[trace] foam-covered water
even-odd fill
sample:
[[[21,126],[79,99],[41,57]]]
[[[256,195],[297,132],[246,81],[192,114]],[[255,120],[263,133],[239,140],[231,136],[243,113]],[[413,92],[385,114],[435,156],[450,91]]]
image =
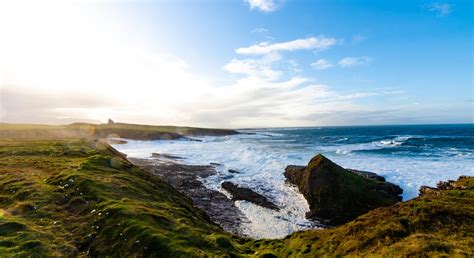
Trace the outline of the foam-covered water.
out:
[[[376,172],[402,187],[404,200],[410,199],[417,196],[419,187],[423,185],[434,186],[441,180],[455,179],[460,175],[474,175],[474,125],[384,126],[356,127],[285,128],[245,130],[248,134],[219,137],[202,137],[202,142],[178,140],[168,141],[131,141],[127,144],[114,146],[119,150],[133,157],[149,158],[152,152],[163,153],[186,157],[183,162],[190,164],[200,164],[219,163],[217,174],[204,180],[205,185],[212,189],[223,191],[220,187],[221,182],[227,180],[252,189],[269,197],[282,208],[279,212],[266,209],[241,200],[236,204],[248,218],[251,223],[244,225],[243,231],[250,236],[257,238],[269,238],[282,237],[294,231],[310,228],[315,225],[305,219],[305,214],[309,209],[304,197],[295,189],[284,183],[283,169],[289,164],[304,165],[317,153],[322,153],[341,166],[361,170]],[[229,168],[242,173],[229,173]]]

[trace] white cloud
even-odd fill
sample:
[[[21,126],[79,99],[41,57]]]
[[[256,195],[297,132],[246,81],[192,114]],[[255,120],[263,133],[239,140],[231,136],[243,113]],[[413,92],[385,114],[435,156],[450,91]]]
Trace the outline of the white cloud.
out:
[[[269,30],[264,28],[256,28],[254,29],[250,32],[255,33],[260,33],[265,34],[269,33]]]
[[[334,65],[329,62],[328,60],[324,59],[320,59],[310,65],[315,69],[319,70],[323,70],[328,69],[334,66]]]
[[[357,34],[352,37],[352,42],[354,43],[358,43],[363,41],[367,38],[366,37],[360,34]]]
[[[262,28],[256,28],[251,31],[251,33],[258,34],[264,37],[268,40],[274,40],[275,38],[271,36],[270,35],[270,31],[268,29]]]
[[[361,56],[363,57],[346,57],[340,60],[338,63],[341,67],[346,68],[351,67],[358,66],[370,63],[372,60],[372,58],[365,56]]]
[[[242,59],[244,60],[233,59],[227,64],[226,64],[223,69],[231,73],[237,74],[241,74],[246,75],[252,77],[258,77],[267,80],[271,80],[273,81],[279,79],[282,73],[281,71],[277,71],[271,68],[272,63],[278,61],[282,58],[277,55],[265,56],[260,59]]]
[[[240,74],[242,79],[225,78],[228,83],[216,83],[216,78],[209,78],[196,74],[185,60],[175,56],[161,53],[159,49],[134,42],[147,42],[147,37],[137,37],[131,29],[124,29],[124,25],[99,12],[95,16],[86,11],[59,5],[49,6],[41,2],[30,8],[0,8],[0,92],[0,122],[68,123],[79,120],[86,121],[104,121],[110,117],[116,121],[151,124],[169,124],[220,127],[245,127],[294,126],[341,123],[356,118],[370,109],[362,103],[365,98],[375,97],[375,92],[337,92],[327,85],[315,84],[311,78],[291,76],[284,64],[297,65],[283,58],[280,52],[285,51],[323,49],[322,45],[311,40],[309,45],[296,42],[269,45],[267,50],[258,50],[257,58],[233,59],[223,68],[231,74]]]
[[[277,8],[277,4],[272,0],[245,0],[249,5],[252,10],[255,9],[257,9],[263,12],[271,12],[276,10]]]
[[[279,43],[269,44],[268,42],[264,42],[244,48],[240,48],[236,49],[236,53],[246,55],[265,55],[271,53],[287,51],[304,50],[323,50],[328,48],[336,44],[337,40],[333,38],[328,38],[324,36],[319,36],[317,37],[312,37],[303,39],[299,39],[291,41]]]
[[[452,5],[445,3],[433,3],[429,5],[428,4],[427,9],[430,11],[437,13],[438,16],[443,17],[449,15],[452,11]]]

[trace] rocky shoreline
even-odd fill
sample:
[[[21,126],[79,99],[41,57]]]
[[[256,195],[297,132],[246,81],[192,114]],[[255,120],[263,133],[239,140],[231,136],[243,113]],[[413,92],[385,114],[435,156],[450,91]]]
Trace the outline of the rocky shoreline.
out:
[[[322,227],[339,225],[351,220],[377,207],[388,206],[400,201],[402,190],[399,186],[385,181],[385,178],[375,173],[342,168],[319,154],[310,161],[307,166],[297,166],[289,165],[285,170],[284,174],[288,182],[297,186],[299,190],[309,203],[311,211],[307,213],[307,218],[313,221]],[[222,181],[221,186],[228,194],[207,188],[202,181],[206,178],[217,174],[216,167],[222,164],[212,163],[208,165],[188,165],[180,163],[186,158],[164,153],[153,153],[149,159],[128,158],[131,162],[155,174],[192,200],[193,205],[201,209],[206,213],[210,220],[226,231],[241,236],[245,236],[243,223],[251,223],[235,204],[235,201],[244,200],[268,209],[279,211],[280,207],[276,205],[267,197],[258,193],[251,189],[246,188],[229,181]],[[228,173],[241,173],[233,170]]]
[[[230,199],[224,194],[218,191],[209,189],[205,187],[201,180],[217,173],[212,165],[189,165],[181,164],[169,159],[173,155],[162,154],[155,155],[150,159],[146,159],[128,158],[131,162],[150,171],[172,186],[177,190],[192,199],[193,205],[202,210],[207,214],[210,220],[218,225],[226,231],[238,235],[244,235],[241,229],[243,223],[248,223],[248,220],[242,212],[234,205],[234,201]]]

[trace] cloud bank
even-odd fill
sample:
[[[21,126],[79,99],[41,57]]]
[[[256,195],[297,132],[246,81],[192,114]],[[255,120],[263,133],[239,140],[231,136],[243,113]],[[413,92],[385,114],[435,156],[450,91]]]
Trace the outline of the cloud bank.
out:
[[[302,39],[298,39],[286,42],[277,43],[271,44],[267,42],[263,42],[249,47],[239,48],[234,51],[238,54],[247,55],[264,55],[268,54],[288,51],[307,50],[324,50],[336,44],[337,40],[333,38],[328,38],[324,36],[320,36],[316,37],[311,37]]]
[[[323,36],[300,38],[276,43],[266,42],[235,48],[235,54],[222,68],[226,73],[225,78],[208,78],[196,73],[187,61],[175,55],[161,53],[159,49],[136,43],[130,33],[124,33],[126,26],[97,12],[88,12],[66,4],[54,7],[43,4],[37,4],[28,9],[18,6],[0,6],[0,101],[0,122],[69,123],[75,121],[105,121],[109,117],[117,121],[152,124],[166,124],[237,128],[248,127],[299,126],[372,123],[386,122],[387,117],[401,117],[406,110],[419,110],[419,106],[401,106],[396,98],[404,93],[385,88],[344,91],[338,90],[309,76],[297,72],[298,68],[305,65],[290,56],[296,52],[308,53],[321,52],[337,45],[337,39]],[[370,62],[369,57],[348,57],[341,60],[337,65],[349,67]],[[318,59],[312,66],[317,69],[327,69],[335,65],[324,59]],[[382,98],[390,109],[369,104],[371,98]],[[215,81],[227,81],[222,84]]]

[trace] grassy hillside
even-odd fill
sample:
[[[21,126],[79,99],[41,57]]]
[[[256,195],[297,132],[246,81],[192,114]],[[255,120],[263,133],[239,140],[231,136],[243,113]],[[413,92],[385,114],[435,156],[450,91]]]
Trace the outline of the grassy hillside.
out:
[[[10,124],[0,123],[0,138],[39,138],[46,139],[83,138],[122,138],[138,140],[147,140],[176,139],[185,136],[207,136],[205,135],[216,136],[238,134],[233,130],[202,128],[188,127],[166,126],[157,126],[119,123],[107,124],[99,124],[77,123],[66,125],[47,125],[25,124]]]
[[[0,256],[40,254],[44,256],[73,255],[119,255],[157,254],[171,256],[180,256],[191,255],[195,256],[214,255],[218,256],[243,252],[238,241],[209,221],[203,212],[193,207],[190,200],[156,177],[134,166],[120,156],[108,145],[97,141],[73,140],[51,141],[38,140],[34,141],[2,140],[0,144],[0,207],[2,215],[0,222]]]
[[[0,257],[17,256],[72,256],[83,255],[142,256],[218,256],[301,256],[314,257],[320,255],[365,255],[374,253],[388,256],[421,255],[474,255],[474,178],[459,180],[457,189],[445,190],[390,207],[376,209],[344,225],[330,229],[299,232],[280,240],[252,240],[236,237],[224,232],[217,226],[209,221],[203,212],[193,207],[191,201],[155,176],[133,165],[107,144],[102,142],[82,139],[50,140],[0,139]]]

